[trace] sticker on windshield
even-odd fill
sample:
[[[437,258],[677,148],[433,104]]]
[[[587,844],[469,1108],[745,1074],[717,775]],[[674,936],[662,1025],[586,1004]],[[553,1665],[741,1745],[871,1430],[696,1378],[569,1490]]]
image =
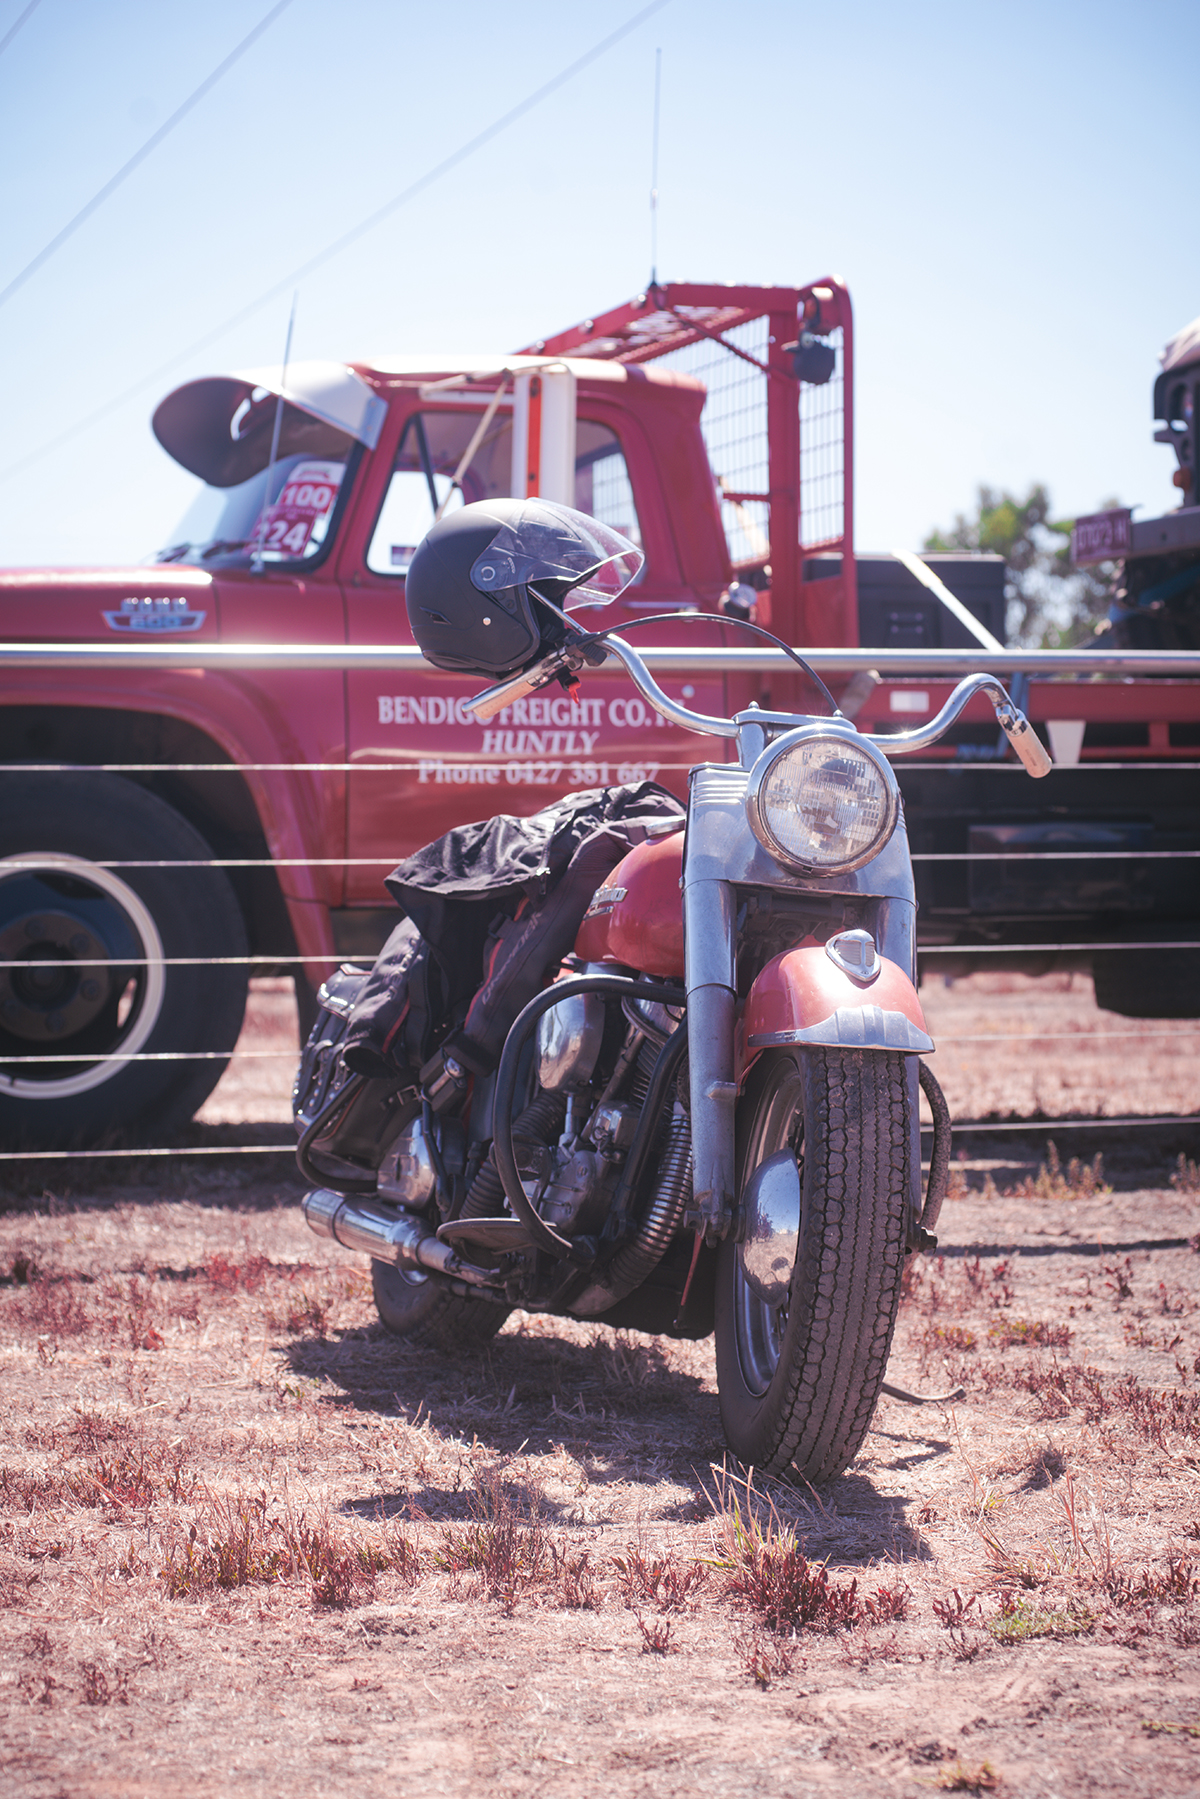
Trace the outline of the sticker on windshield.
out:
[[[260,531],[262,553],[290,557],[301,557],[306,553],[319,526],[327,521],[336,501],[345,466],[339,462],[307,461],[296,465],[275,502],[257,523],[251,539],[257,545]]]

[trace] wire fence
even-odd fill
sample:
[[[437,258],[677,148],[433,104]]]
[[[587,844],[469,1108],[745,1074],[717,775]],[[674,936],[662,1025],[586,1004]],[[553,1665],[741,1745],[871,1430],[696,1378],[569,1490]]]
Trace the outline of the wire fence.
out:
[[[297,1064],[299,1048],[257,1048],[239,1043],[230,1050],[110,1051],[101,1056],[32,1053],[4,1054],[0,1058],[0,1092],[9,1087],[17,1070],[69,1065],[222,1062]],[[1121,1030],[1043,1030],[1034,1025],[1022,1030],[938,1034],[939,1046],[1020,1043],[1032,1048],[1056,1042],[1193,1042],[1200,1037],[1200,1019],[1162,1027],[1134,1021]],[[33,1162],[130,1161],[196,1157],[291,1156],[293,1145],[242,1143],[75,1150],[47,1149],[0,1151],[0,1164]],[[1165,951],[1200,948],[1195,939],[1135,939],[1086,943],[1070,940],[983,944],[919,944],[919,957],[1054,954],[1081,951]],[[1178,1127],[1200,1124],[1199,1116],[1154,1114],[1119,1117],[1011,1120],[955,1124],[959,1132],[1047,1135],[1060,1130]],[[265,967],[327,967],[339,958],[329,955],[121,958],[121,972],[134,968],[225,966]],[[63,968],[59,960],[7,958],[0,960],[0,969]],[[1009,860],[1003,855],[988,854],[977,858],[968,853],[930,855],[926,860]],[[368,968],[371,956],[341,957],[343,964]],[[1195,858],[1200,851],[1170,851],[1163,856]],[[104,966],[98,959],[82,959],[72,967]],[[197,866],[192,864],[157,863],[131,866]],[[1137,852],[1112,852],[1115,859],[1125,859]]]
[[[4,977],[63,974],[65,966],[80,972],[105,967],[126,982],[149,970],[241,968],[248,972],[327,971],[341,961],[367,967],[372,959],[367,953],[342,956],[329,944],[318,951],[198,955],[41,953],[19,954],[0,920],[0,1095],[19,1085],[27,1095],[37,1080],[23,1079],[22,1071],[88,1068],[110,1065],[226,1062],[295,1064],[297,1049],[234,1045],[231,1049],[123,1049],[119,1043],[101,1053],[65,1043],[48,1052],[35,1043],[26,1050],[5,1024]],[[47,761],[20,764],[22,775],[100,774],[158,776],[276,774],[387,775],[402,779],[414,772],[411,760],[378,758],[320,762]],[[919,957],[973,959],[982,971],[998,957],[1197,951],[1200,937],[1156,938],[1132,926],[1128,938],[1109,934],[1102,940],[1057,937],[1052,941],[919,943]],[[917,865],[1026,864],[1190,864],[1200,858],[1200,848],[1081,848],[1048,846],[1044,848],[915,851],[911,860]],[[88,865],[110,872],[220,870],[237,872],[389,870],[395,863],[395,855],[265,855],[180,858],[112,857]],[[728,484],[744,491],[758,484],[761,471],[738,461],[760,399],[752,382],[763,379],[743,364],[746,380],[731,382],[711,423],[729,471]],[[41,1149],[0,1152],[0,1162],[223,1156],[290,1155],[290,1144],[243,1144],[79,1150]],[[1200,676],[1200,655],[1121,654],[1107,657],[1095,654],[1059,660],[1090,673],[1137,673]],[[960,1128],[1027,1133],[1062,1129],[1179,1126],[1200,1122],[1187,1116],[1137,1116],[1132,1118],[1013,1121]],[[1030,1030],[940,1036],[944,1044],[1079,1041],[1079,1032]],[[1138,1039],[1190,1041],[1200,1034],[1200,1022],[1182,1021],[1173,1028],[1141,1027],[1087,1032],[1088,1040]],[[900,661],[894,673],[922,672],[908,666],[914,659],[885,652],[850,653],[854,660],[817,651],[810,659],[827,667],[844,667]],[[697,662],[695,652],[650,652],[645,659],[679,666],[682,673],[720,665],[728,673],[737,656],[721,650]],[[1079,762],[1077,771],[1101,773],[1137,767],[1139,774],[1180,767],[1179,761],[1109,760]],[[53,859],[32,852],[0,860],[0,881],[23,874],[47,872]],[[50,661],[21,666],[53,666],[55,651],[106,652],[113,646],[16,646],[21,650],[45,648]],[[121,667],[152,659],[168,646],[152,645],[132,652],[120,647]],[[1024,773],[1016,762],[970,762],[972,777],[982,771]],[[934,663],[940,672],[956,673],[951,657],[923,654],[918,660],[925,671]],[[1045,655],[1014,652],[1003,659],[1006,669],[1045,661]],[[732,537],[754,522],[739,501],[740,510],[727,518]],[[359,665],[357,654],[347,659],[334,646],[330,666]],[[194,666],[205,657],[194,652],[168,666]],[[996,660],[968,652],[964,660],[973,667]],[[657,763],[656,770],[691,767],[689,761]],[[703,357],[707,347],[697,344],[689,354]],[[13,659],[0,649],[0,668]],[[211,666],[232,666],[228,655]],[[458,764],[452,755],[444,759],[447,768]]]

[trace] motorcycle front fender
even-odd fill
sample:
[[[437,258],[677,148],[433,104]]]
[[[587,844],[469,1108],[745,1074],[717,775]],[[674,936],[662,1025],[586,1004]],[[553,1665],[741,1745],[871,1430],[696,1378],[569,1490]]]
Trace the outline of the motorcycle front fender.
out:
[[[823,945],[810,943],[783,953],[764,966],[753,982],[739,1027],[741,1075],[764,1049],[788,1046],[883,1050],[912,1055],[929,1054],[934,1048],[913,982],[895,962],[881,956],[871,979],[857,979],[836,966]]]

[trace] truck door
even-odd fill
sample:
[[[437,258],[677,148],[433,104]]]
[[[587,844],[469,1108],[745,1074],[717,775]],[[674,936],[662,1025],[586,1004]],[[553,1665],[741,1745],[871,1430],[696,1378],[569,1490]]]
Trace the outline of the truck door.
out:
[[[503,811],[526,815],[571,790],[647,779],[660,780],[682,796],[695,753],[688,735],[663,724],[618,671],[587,675],[577,703],[557,689],[517,703],[484,728],[465,707],[484,682],[431,671],[410,676],[352,670],[348,676],[349,856],[379,863],[348,869],[347,902],[351,907],[387,907],[382,879],[391,863],[457,824]],[[481,400],[455,404],[444,396],[422,402],[414,391],[412,407],[393,423],[392,449],[371,494],[365,491],[342,565],[351,642],[411,642],[404,602],[404,577],[413,553],[438,509],[511,493],[511,409],[501,406],[463,476],[461,492],[451,492],[451,478],[483,415]],[[582,383],[576,432],[575,503],[642,544],[648,560],[637,585],[598,618],[610,625],[697,602],[682,583],[657,471],[634,417],[590,397]],[[666,679],[667,690],[703,711],[723,708],[721,679]],[[347,953],[370,926],[362,916],[341,923]],[[671,627],[655,626],[644,637],[656,643],[672,640]],[[687,643],[715,640],[713,631],[691,628]]]

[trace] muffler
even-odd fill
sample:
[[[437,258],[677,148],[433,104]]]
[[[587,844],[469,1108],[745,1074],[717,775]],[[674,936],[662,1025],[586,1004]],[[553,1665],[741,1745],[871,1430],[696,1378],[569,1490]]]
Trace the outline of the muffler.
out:
[[[347,1249],[366,1254],[376,1260],[448,1276],[477,1286],[496,1287],[496,1273],[467,1264],[456,1250],[429,1231],[428,1225],[417,1216],[386,1217],[328,1188],[310,1190],[302,1202],[302,1214],[315,1234],[335,1241]]]

